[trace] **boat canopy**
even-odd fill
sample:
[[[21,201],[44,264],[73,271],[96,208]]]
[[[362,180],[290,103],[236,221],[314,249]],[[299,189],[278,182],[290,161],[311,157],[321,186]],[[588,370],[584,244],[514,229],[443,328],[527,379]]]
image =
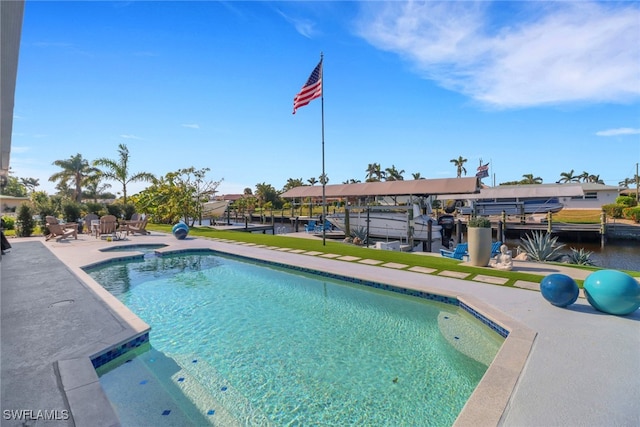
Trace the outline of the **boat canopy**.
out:
[[[581,184],[530,184],[528,185],[508,185],[493,187],[482,188],[479,193],[467,195],[463,198],[469,200],[482,199],[510,199],[564,197],[568,197],[583,196],[584,193]],[[437,199],[461,199],[458,194],[451,193],[439,195]]]
[[[427,179],[359,183],[347,184],[334,184],[325,186],[325,196],[330,198],[349,197],[382,196],[398,196],[405,195],[424,196],[444,194],[469,195],[480,192],[479,180],[475,177],[467,177],[463,178]],[[291,199],[295,198],[322,197],[322,186],[299,186],[284,192],[281,197]]]

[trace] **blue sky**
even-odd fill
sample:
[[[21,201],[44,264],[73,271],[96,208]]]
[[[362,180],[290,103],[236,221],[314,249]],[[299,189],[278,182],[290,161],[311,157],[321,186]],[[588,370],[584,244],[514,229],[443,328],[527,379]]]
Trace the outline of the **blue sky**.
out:
[[[322,171],[321,102],[318,98],[292,115],[292,100],[324,53],[324,94],[325,166],[330,185],[352,179],[365,180],[368,163],[404,170],[405,180],[418,171],[425,178],[456,177],[453,158],[466,157],[467,176],[474,175],[480,159],[491,164],[487,184],[518,180],[529,173],[551,184],[570,170],[598,175],[609,186],[634,176],[640,157],[640,3],[636,2],[241,2],[181,1],[62,2],[26,0],[15,101],[11,164],[14,176],[39,178],[41,189],[53,194],[55,185],[47,179],[60,169],[51,162],[78,154],[91,161],[100,157],[117,158],[118,144],[127,144],[131,157],[131,172],[150,172],[159,176],[187,167],[210,168],[208,179],[222,180],[220,194],[238,193],[264,182],[280,190],[289,178],[318,178]],[[132,184],[127,192],[138,192],[145,184]]]

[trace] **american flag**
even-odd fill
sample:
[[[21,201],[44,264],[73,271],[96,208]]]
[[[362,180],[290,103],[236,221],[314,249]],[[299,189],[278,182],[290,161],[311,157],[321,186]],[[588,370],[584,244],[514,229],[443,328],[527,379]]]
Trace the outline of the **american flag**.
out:
[[[322,96],[322,59],[315,68],[305,84],[300,91],[294,98],[293,114],[295,114],[297,109],[308,104],[313,100]]]
[[[484,178],[489,176],[488,169],[489,163],[485,163],[487,164],[481,165],[477,168],[477,171],[476,176],[479,178]]]

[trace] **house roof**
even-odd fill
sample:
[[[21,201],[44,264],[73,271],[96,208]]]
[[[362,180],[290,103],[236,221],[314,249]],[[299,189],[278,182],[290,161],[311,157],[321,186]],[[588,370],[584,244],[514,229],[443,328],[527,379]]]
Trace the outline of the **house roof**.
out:
[[[468,195],[479,191],[479,180],[475,177],[467,177],[463,178],[429,179],[394,181],[372,182],[348,184],[325,185],[325,197],[348,197],[417,195],[421,196],[443,194],[463,194]],[[280,197],[289,198],[322,197],[322,186],[299,186],[282,193]]]
[[[479,193],[465,196],[465,199],[471,200],[478,199],[524,198],[539,197],[565,197],[582,196],[584,193],[583,188],[583,184],[576,183],[572,184],[541,184],[519,185],[506,185],[495,187],[482,188]],[[447,194],[437,197],[440,199],[460,199],[459,195],[453,194]]]

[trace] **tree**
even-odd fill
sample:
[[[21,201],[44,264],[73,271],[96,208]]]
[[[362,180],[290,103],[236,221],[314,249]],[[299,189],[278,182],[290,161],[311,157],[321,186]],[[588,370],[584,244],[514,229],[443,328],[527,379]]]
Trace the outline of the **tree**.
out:
[[[342,182],[342,184],[347,184],[360,183],[361,181],[357,179],[352,178],[348,180]]]
[[[122,185],[123,195],[123,203],[127,204],[127,184],[141,181],[152,182],[156,179],[153,174],[146,172],[142,172],[131,174],[129,170],[129,150],[125,144],[120,144],[118,150],[119,156],[118,160],[114,160],[106,158],[99,158],[93,162],[94,166],[101,166],[106,168],[107,170],[101,172],[106,179],[111,179],[116,181]]]
[[[259,206],[262,207],[266,203],[271,202],[274,207],[279,208],[279,200],[278,193],[272,185],[264,183],[256,184],[256,190],[255,194],[259,202]]]
[[[304,185],[303,180],[302,178],[297,179],[289,178],[286,183],[281,192],[285,192],[293,188],[299,187]]]
[[[98,198],[105,198],[104,194],[106,190],[112,187],[110,183],[102,183],[103,178],[103,174],[99,173],[90,177],[86,180],[85,187],[86,189],[83,195],[84,198],[91,199],[96,203]]]
[[[575,175],[574,176],[574,171],[573,169],[569,172],[564,172],[560,173],[561,179],[557,182],[562,183],[579,182],[580,177]]]
[[[371,163],[373,164],[369,164],[366,170],[367,174],[366,177],[366,182],[379,182],[385,177],[385,173],[382,169],[380,164],[376,163]]]
[[[318,182],[316,177],[312,177],[307,180],[307,182],[312,186],[314,186],[317,182],[318,184]]]
[[[541,184],[543,181],[543,179],[539,177],[534,177],[533,174],[525,174],[520,182],[520,184]]]
[[[462,157],[460,155],[458,159],[451,159],[450,161],[452,164],[453,162],[456,167],[457,174],[457,178],[461,178],[462,174],[466,175],[467,171],[464,165],[467,161],[467,159]]]
[[[414,180],[423,179],[425,178],[421,177],[421,173],[420,172],[416,172],[411,174],[413,175],[412,176]]]
[[[403,170],[398,171],[395,166],[396,165],[392,165],[390,168],[386,168],[385,170],[386,176],[386,181],[399,181],[404,180],[403,176],[401,175],[405,173],[405,171]]]
[[[2,187],[2,192],[0,193],[7,196],[20,197],[27,197],[27,188],[22,184],[18,178],[8,175],[7,178],[7,182],[6,186]]]
[[[82,157],[79,153],[66,160],[56,160],[52,164],[59,167],[63,170],[50,176],[49,181],[54,182],[59,181],[58,185],[64,189],[73,186],[72,197],[76,202],[80,203],[82,198],[82,187],[86,178],[100,171],[97,168],[91,167],[88,161]]]
[[[39,186],[39,179],[33,178],[20,178],[20,181],[23,186],[27,188],[27,193],[32,193],[35,189],[35,188]]]

